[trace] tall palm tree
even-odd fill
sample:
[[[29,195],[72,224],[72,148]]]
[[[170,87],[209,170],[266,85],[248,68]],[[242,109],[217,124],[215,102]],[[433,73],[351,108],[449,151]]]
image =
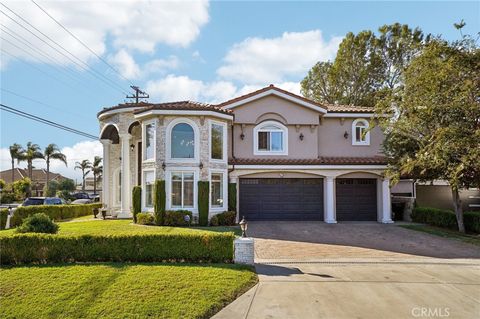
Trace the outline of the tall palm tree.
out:
[[[85,189],[85,180],[86,176],[90,173],[90,170],[88,169],[92,168],[92,165],[90,161],[88,160],[82,160],[82,162],[76,162],[74,170],[79,169],[82,171],[82,190],[84,193]]]
[[[96,194],[96,192],[97,180],[101,178],[102,176],[103,166],[100,165],[102,161],[102,158],[98,156],[95,156],[93,161],[91,169],[93,173],[94,181],[94,194]]]
[[[62,161],[67,167],[67,163],[66,156],[62,153],[61,153],[57,145],[52,143],[47,146],[43,154],[46,161],[46,169],[47,173],[46,180],[46,184],[44,184],[48,187],[49,180],[50,166],[50,160],[52,159],[56,159]]]
[[[33,171],[33,160],[38,159],[42,159],[44,158],[43,154],[39,145],[28,141],[26,149],[22,155],[20,156],[20,160],[24,160],[27,161],[27,167],[30,180],[34,181],[32,179]]]
[[[15,160],[17,160],[17,165],[20,160],[21,157],[24,152],[23,148],[20,144],[16,143],[15,143],[9,147],[10,154],[11,158],[12,172],[11,171],[12,178],[11,182],[13,183],[14,182],[14,178]]]

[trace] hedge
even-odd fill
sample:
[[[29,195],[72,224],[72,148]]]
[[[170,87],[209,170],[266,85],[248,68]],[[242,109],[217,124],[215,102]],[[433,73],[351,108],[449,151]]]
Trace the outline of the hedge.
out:
[[[198,184],[198,205],[199,221],[199,225],[202,226],[208,226],[209,218],[208,219],[209,209],[209,182],[207,181],[199,181]]]
[[[155,223],[158,225],[162,225],[164,224],[166,204],[166,198],[165,181],[163,180],[156,180],[154,186],[154,199],[153,197],[154,205],[154,209]]]
[[[11,227],[15,227],[20,225],[22,223],[23,219],[34,214],[39,213],[43,213],[50,217],[53,220],[57,221],[79,217],[93,214],[92,210],[95,208],[101,208],[103,203],[93,203],[95,204],[75,205],[48,205],[20,206],[15,209],[13,216],[11,220]]]
[[[235,183],[229,183],[228,186],[228,210],[231,211],[236,211],[237,209],[237,184]]]
[[[141,213],[141,194],[142,190],[140,186],[135,186],[132,191],[132,211],[134,223],[138,222],[137,221],[137,214],[140,213]]]
[[[178,210],[174,211],[172,210],[170,211],[166,211],[165,214],[164,225],[167,226],[189,226],[191,225],[193,216],[192,217],[192,212],[187,210]],[[189,221],[186,221],[184,217],[188,215],[189,217]]]
[[[144,234],[107,236],[103,235],[90,235],[68,236],[45,234],[17,234],[10,236],[0,237],[0,261],[4,264],[51,263],[86,262],[104,262],[108,261],[119,262],[201,262],[233,262],[233,242],[235,237],[233,233],[198,232],[194,234]]]
[[[8,209],[0,209],[0,230],[6,229],[5,228],[6,224],[8,215]]]
[[[458,229],[458,226],[455,213],[452,211],[433,208],[427,207],[415,207],[411,215],[412,221],[415,222],[427,224],[439,227],[454,229]],[[464,222],[466,230],[473,232],[480,233],[480,212],[464,212]]]
[[[224,211],[224,212],[214,215],[210,220],[210,225],[213,226],[235,226],[236,224],[236,212],[234,211]]]

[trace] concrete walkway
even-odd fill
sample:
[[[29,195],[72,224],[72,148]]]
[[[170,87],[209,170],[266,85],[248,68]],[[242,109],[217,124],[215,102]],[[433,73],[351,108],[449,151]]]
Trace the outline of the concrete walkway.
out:
[[[480,247],[401,228],[394,225],[382,225],[374,223],[345,223],[334,225],[313,222],[303,223],[270,222],[249,224],[249,234],[255,238],[255,252],[256,270],[259,276],[259,283],[253,288],[217,314],[212,318],[298,318],[302,319],[317,318],[480,318]]]

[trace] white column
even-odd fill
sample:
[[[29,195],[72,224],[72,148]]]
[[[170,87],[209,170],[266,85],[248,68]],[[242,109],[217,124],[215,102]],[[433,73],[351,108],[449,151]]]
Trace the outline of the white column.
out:
[[[391,218],[391,204],[390,185],[390,180],[386,178],[382,180],[382,211],[381,222],[384,223],[393,223],[392,219]]]
[[[337,223],[336,219],[335,208],[335,195],[334,186],[335,178],[331,176],[327,176],[326,178],[325,197],[325,210],[324,221],[327,223]]]
[[[121,147],[121,193],[121,210],[116,217],[121,218],[130,218],[131,216],[130,201],[131,203],[130,181],[131,177],[130,164],[130,143],[131,135],[127,133],[119,134]]]
[[[110,170],[110,147],[113,141],[106,139],[100,140],[103,145],[103,161],[102,184],[102,201],[105,208],[109,211],[111,207],[112,202],[110,192],[110,181],[111,177]]]

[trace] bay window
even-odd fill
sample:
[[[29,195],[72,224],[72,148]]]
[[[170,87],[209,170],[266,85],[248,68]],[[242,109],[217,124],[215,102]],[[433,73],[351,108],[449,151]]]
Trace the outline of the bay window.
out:
[[[223,160],[224,158],[224,131],[225,125],[215,123],[211,123],[210,132],[210,149],[211,159],[218,160]]]
[[[154,159],[155,149],[155,124],[156,123],[153,122],[145,124],[144,139],[145,143],[144,156],[144,160],[152,160]]]
[[[171,206],[174,208],[194,208],[194,172],[172,172],[171,179]]]
[[[153,189],[155,177],[155,175],[154,171],[145,171],[144,174],[144,193],[145,191],[144,198],[144,204],[145,208],[152,208],[153,206]]]
[[[219,207],[223,207],[224,200],[223,195],[223,174],[221,173],[212,173],[211,176],[211,207],[217,208]]]

